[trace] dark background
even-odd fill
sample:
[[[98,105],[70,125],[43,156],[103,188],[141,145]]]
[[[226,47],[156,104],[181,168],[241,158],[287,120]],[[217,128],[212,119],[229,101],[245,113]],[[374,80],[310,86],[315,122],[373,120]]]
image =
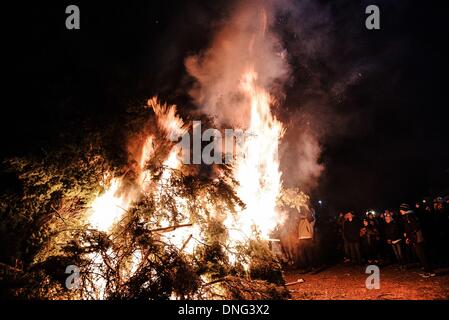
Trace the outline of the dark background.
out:
[[[1,119],[1,156],[24,155],[37,152],[64,138],[68,133],[82,134],[84,125],[100,131],[112,125],[119,131],[128,106],[143,104],[148,97],[157,94],[164,100],[182,104],[187,108],[193,107],[186,93],[192,81],[186,74],[183,63],[185,57],[206,48],[213,35],[215,25],[224,19],[233,5],[232,1],[164,1],[139,2],[72,1],[16,3],[2,6],[2,38],[4,90]],[[449,188],[448,97],[448,34],[447,14],[442,1],[376,1],[340,1],[316,1],[329,7],[333,26],[331,55],[322,61],[317,56],[313,70],[329,77],[330,83],[336,76],[331,66],[342,62],[365,61],[369,67],[361,79],[344,91],[344,95],[330,98],[326,134],[322,136],[322,162],[326,168],[312,194],[333,209],[352,209],[383,208],[429,195],[434,196]],[[381,9],[381,30],[369,31],[364,28],[364,9],[369,4],[378,4]],[[70,4],[78,4],[81,11],[81,30],[66,30],[65,25],[65,7]],[[307,83],[307,77],[298,76],[287,88],[287,104],[302,97],[301,84]],[[294,70],[301,70],[301,62],[292,61]]]

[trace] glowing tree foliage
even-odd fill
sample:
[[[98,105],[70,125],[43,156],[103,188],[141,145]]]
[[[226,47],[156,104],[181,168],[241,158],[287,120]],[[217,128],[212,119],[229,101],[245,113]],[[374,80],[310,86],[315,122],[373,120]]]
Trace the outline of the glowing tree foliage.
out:
[[[271,252],[268,241],[260,237],[257,230],[238,239],[232,238],[225,221],[244,212],[245,205],[236,194],[238,187],[231,168],[224,165],[215,165],[205,169],[180,163],[178,157],[179,150],[167,139],[167,128],[172,130],[173,126],[163,126],[165,120],[178,121],[178,129],[187,129],[169,106],[161,106],[145,125],[139,149],[139,156],[134,156],[120,169],[109,164],[103,151],[91,147],[100,143],[96,140],[41,157],[9,159],[7,165],[20,184],[22,190],[2,195],[1,215],[2,240],[15,248],[2,255],[1,273],[4,286],[2,295],[10,297],[45,299],[242,299],[288,298],[279,263]],[[79,271],[78,287],[68,290],[65,270],[69,266],[76,266]]]

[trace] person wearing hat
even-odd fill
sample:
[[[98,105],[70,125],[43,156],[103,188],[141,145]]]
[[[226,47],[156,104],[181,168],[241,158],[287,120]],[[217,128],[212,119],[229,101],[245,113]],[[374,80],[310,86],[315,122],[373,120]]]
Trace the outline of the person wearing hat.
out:
[[[421,265],[424,269],[424,273],[419,275],[425,278],[436,276],[428,260],[424,244],[424,239],[419,221],[414,212],[413,212],[408,204],[404,203],[400,205],[399,210],[404,220],[404,236],[406,240],[406,243],[410,244],[414,250],[419,260]]]

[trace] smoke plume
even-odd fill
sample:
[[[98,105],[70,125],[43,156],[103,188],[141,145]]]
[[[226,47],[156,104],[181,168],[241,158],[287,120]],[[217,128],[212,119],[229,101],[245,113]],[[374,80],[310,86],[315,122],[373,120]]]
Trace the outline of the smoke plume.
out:
[[[185,62],[187,70],[198,82],[190,93],[202,110],[213,117],[218,125],[224,125],[237,126],[243,128],[247,125],[250,109],[239,89],[242,74],[250,67],[258,74],[257,84],[273,94],[280,94],[282,85],[289,75],[289,69],[285,52],[279,39],[272,31],[272,27],[275,20],[275,9],[272,2],[264,1],[244,1],[233,12],[230,19],[223,24],[215,36],[209,49],[197,55],[188,57]]]
[[[349,120],[334,110],[337,104],[345,98],[346,90],[361,80],[369,68],[367,62],[339,57],[336,53],[341,46],[335,40],[334,19],[330,5],[308,0],[296,1],[283,0],[281,1],[242,1],[232,12],[229,19],[222,23],[208,49],[196,55],[189,56],[185,61],[187,71],[197,81],[190,93],[195,102],[203,112],[213,117],[217,125],[221,127],[229,126],[245,128],[248,121],[250,108],[239,90],[240,77],[247,67],[252,67],[258,74],[258,84],[272,94],[280,108],[275,110],[278,117],[284,124],[286,134],[281,142],[280,155],[284,183],[288,186],[297,186],[309,192],[316,187],[325,168],[320,161],[323,143],[342,132],[342,128]],[[352,46],[348,44],[343,44],[350,50]]]

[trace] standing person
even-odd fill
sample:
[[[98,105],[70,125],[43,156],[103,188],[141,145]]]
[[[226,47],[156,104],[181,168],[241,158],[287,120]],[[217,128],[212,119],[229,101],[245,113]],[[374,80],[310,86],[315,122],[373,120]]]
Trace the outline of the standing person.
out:
[[[400,227],[396,221],[395,221],[390,213],[385,214],[385,239],[387,244],[391,247],[394,254],[399,265],[401,270],[405,269],[404,268],[404,261],[402,249],[402,239]]]
[[[300,213],[298,228],[298,233],[300,258],[305,268],[306,272],[312,271],[316,266],[315,254],[314,249],[314,236],[315,214],[314,210],[302,207]]]
[[[297,230],[296,226],[298,222],[298,210],[295,208],[289,208],[287,212],[287,217],[285,222],[280,230],[279,238],[284,258],[288,266],[294,267],[298,262],[298,243]]]
[[[343,229],[344,236],[348,244],[348,249],[350,254],[350,258],[352,263],[360,265],[361,264],[360,241],[360,231],[361,227],[359,222],[354,216],[352,212],[348,212],[346,215],[346,221],[344,222]]]
[[[386,212],[382,212],[376,220],[376,224],[378,232],[377,245],[377,257],[381,259],[382,260],[387,260],[390,258],[389,255],[389,248],[383,239],[385,239],[385,220]]]
[[[363,224],[360,230],[361,248],[362,255],[366,262],[371,263],[370,255],[369,240],[368,234],[367,230],[369,225],[369,222],[367,218],[364,218],[362,224]]]
[[[423,236],[425,240],[425,244],[427,251],[428,259],[436,263],[437,253],[436,236],[435,229],[436,223],[435,214],[434,210],[426,210],[426,207],[422,205],[419,201],[415,202],[413,211],[414,211],[419,221]]]
[[[339,213],[338,222],[339,232],[342,240],[344,256],[344,261],[345,263],[350,261],[349,257],[350,257],[349,249],[347,240],[345,238],[343,230],[344,223],[346,220],[346,215],[342,212]]]
[[[365,258],[369,264],[373,263],[378,264],[378,250],[379,232],[373,220],[368,218],[363,220],[363,226],[360,231],[362,246]]]
[[[425,249],[424,244],[424,239],[420,224],[418,219],[413,211],[411,210],[409,205],[404,203],[400,205],[400,212],[404,220],[404,236],[406,240],[406,243],[410,243],[416,254],[419,260],[421,265],[424,269],[424,273],[419,275],[425,278],[435,276],[435,274],[429,263]]]
[[[447,206],[444,202],[443,198],[439,197],[440,198],[435,199],[434,206],[434,220],[435,222],[431,231],[432,231],[434,242],[435,261],[441,266],[447,266],[449,263],[449,251],[447,247],[449,243],[449,211]]]

